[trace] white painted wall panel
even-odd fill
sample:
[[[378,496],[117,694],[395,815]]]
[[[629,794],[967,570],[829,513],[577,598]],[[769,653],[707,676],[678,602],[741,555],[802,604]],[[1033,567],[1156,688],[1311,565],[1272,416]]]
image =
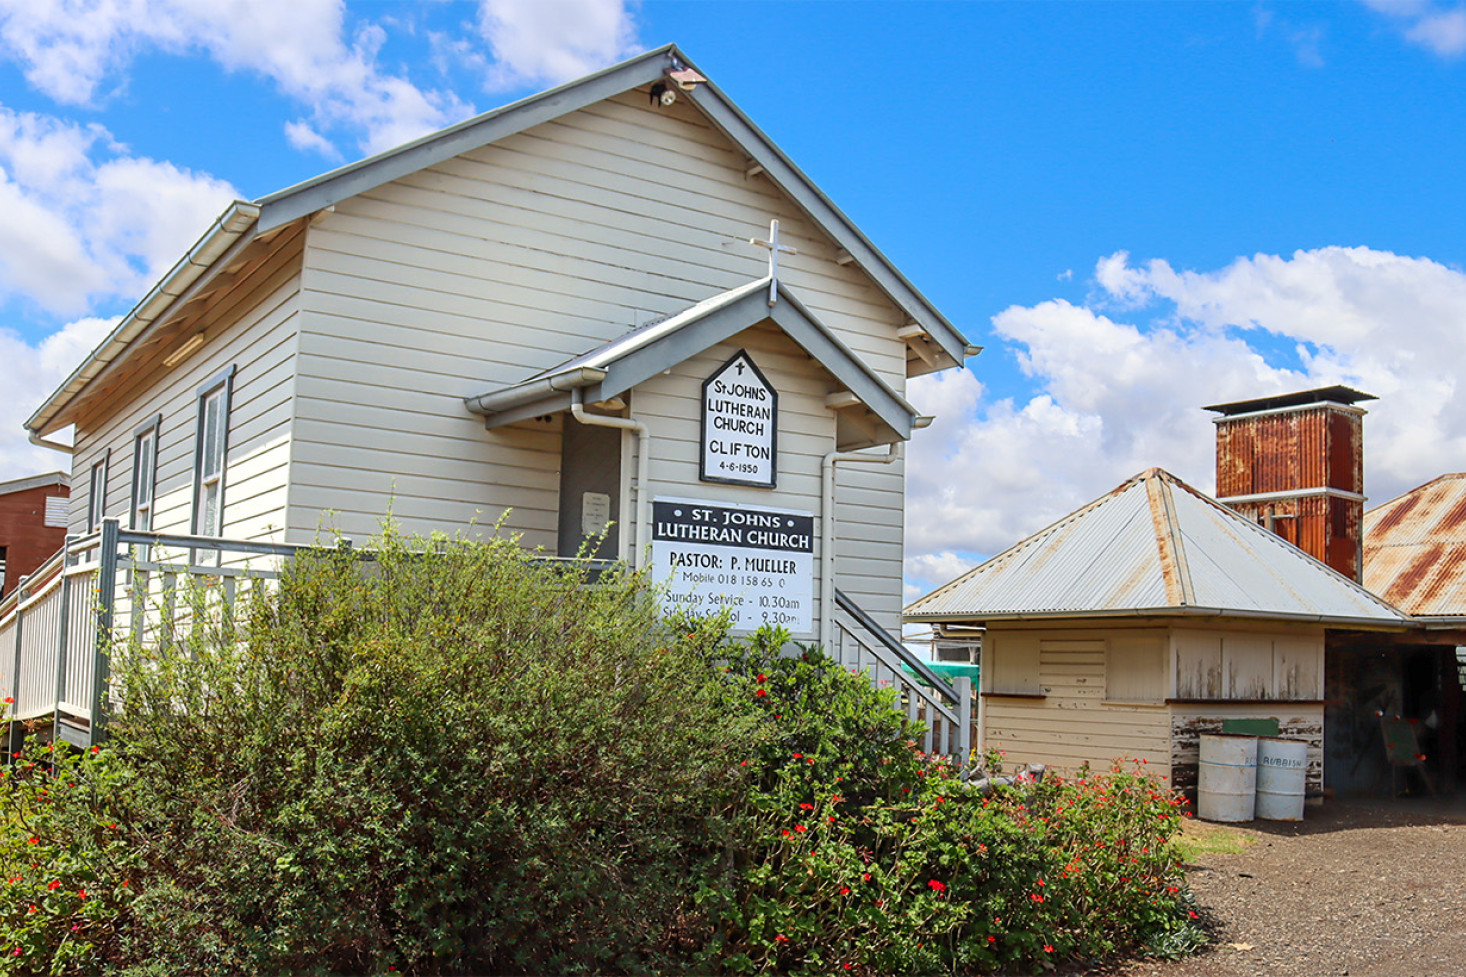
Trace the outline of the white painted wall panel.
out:
[[[188,533],[192,527],[197,406],[196,389],[232,365],[234,370],[225,483],[224,535],[240,538],[282,540],[289,478],[291,405],[298,319],[301,248],[288,230],[271,256],[218,294],[198,321],[210,337],[199,351],[169,370],[156,360],[82,415],[77,425],[74,471],[82,472],[81,486],[92,462],[111,449],[106,515],[130,522],[134,429],[160,414],[154,529]],[[71,532],[85,528],[85,491],[73,496]]]
[[[643,93],[631,93],[429,168],[340,204],[309,229],[302,295],[303,314],[294,468],[299,489],[292,497],[291,533],[314,532],[324,506],[353,537],[373,533],[395,483],[394,512],[409,531],[457,530],[477,511],[491,518],[510,508],[505,525],[533,544],[553,547],[559,478],[558,427],[521,426],[489,432],[459,401],[547,369],[650,321],[764,274],[768,255],[745,240],[766,235],[769,218],[780,218],[782,237],[800,252],[782,259],[783,278],[816,316],[899,392],[904,389],[906,350],[895,334],[903,316],[859,270],[838,264],[835,247],[764,178],[744,176],[745,158],[685,102],[665,111],[648,107]],[[697,387],[737,346],[701,358],[632,392],[633,414],[653,426],[652,494],[710,490],[709,497],[819,511],[819,461],[833,446],[833,417],[821,401],[833,386],[787,338],[750,337],[762,367],[781,376],[780,487],[773,493],[697,482]],[[900,610],[902,479],[899,464],[879,474],[840,472],[841,586],[894,631]]]

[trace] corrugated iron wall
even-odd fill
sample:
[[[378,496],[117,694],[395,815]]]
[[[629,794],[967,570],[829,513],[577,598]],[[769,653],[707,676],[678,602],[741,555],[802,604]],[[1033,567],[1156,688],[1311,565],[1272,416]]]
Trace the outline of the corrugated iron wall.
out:
[[[1217,418],[1217,497],[1246,517],[1266,526],[1339,572],[1360,581],[1363,501],[1316,494],[1257,501],[1229,501],[1231,497],[1325,489],[1363,494],[1362,412],[1326,404],[1312,404],[1296,409]]]

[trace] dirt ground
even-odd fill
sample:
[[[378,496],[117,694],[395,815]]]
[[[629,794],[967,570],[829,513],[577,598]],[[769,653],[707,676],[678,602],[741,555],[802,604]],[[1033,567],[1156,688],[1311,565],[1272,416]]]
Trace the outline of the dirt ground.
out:
[[[1307,810],[1303,823],[1252,822],[1237,827],[1256,841],[1240,853],[1200,855],[1188,872],[1197,900],[1213,926],[1215,941],[1203,954],[1173,963],[1138,962],[1104,972],[1119,977],[1323,977],[1421,977],[1425,975],[1466,975],[1466,795],[1453,799],[1411,798],[1377,801],[1334,800]]]

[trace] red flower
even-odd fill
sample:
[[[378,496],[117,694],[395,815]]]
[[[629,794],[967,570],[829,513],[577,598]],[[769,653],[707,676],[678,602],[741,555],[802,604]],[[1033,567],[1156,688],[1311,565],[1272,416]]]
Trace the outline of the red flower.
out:
[[[990,934],[987,938],[988,942],[993,943],[991,942],[996,942],[996,937],[991,935]]]
[[[867,882],[867,883],[871,881],[871,877],[870,873],[863,873],[863,881]]]
[[[748,766],[748,762],[747,760],[743,760],[739,765],[744,767]]]
[[[796,824],[794,831],[802,833],[807,831],[807,827],[802,824]]]
[[[803,758],[803,754],[795,751],[792,755],[792,759],[798,759]]]
[[[800,810],[813,810],[815,806],[811,803],[805,802],[799,805]]]
[[[84,900],[88,897],[85,889],[80,889],[77,894],[80,898]]]
[[[777,934],[775,938],[776,942],[789,942],[789,938],[782,934]]]
[[[843,896],[849,894],[851,890],[847,887],[843,887],[839,890],[839,894]]]
[[[1036,892],[1031,894],[1030,899],[1036,903],[1040,903],[1044,902],[1044,896]]]
[[[1189,911],[1190,919],[1199,919],[1199,914],[1193,910]]]
[[[28,843],[32,845],[36,845],[39,843],[39,839],[33,836],[28,839]]]
[[[767,677],[764,673],[758,673],[756,680],[760,684],[766,681]]]
[[[54,890],[60,887],[61,883],[59,880],[52,880],[48,885],[48,890]]]
[[[97,745],[93,745],[90,750],[90,753],[94,755],[100,751],[100,746]]]
[[[1052,944],[1045,944],[1043,947],[1043,951],[1046,953],[1054,953],[1054,948]]]
[[[8,705],[13,704],[14,700],[12,696],[4,696],[3,703]]]
[[[761,688],[756,690],[755,695],[757,697],[762,697],[768,694],[766,689]]]
[[[943,882],[933,879],[928,884],[931,889],[938,894],[944,893],[947,887]]]

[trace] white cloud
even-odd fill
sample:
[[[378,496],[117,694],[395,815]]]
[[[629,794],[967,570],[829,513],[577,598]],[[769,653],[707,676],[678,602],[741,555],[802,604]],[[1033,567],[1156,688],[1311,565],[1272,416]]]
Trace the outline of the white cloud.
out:
[[[1365,0],[1368,6],[1390,18],[1405,39],[1445,59],[1459,58],[1466,53],[1466,8],[1461,5],[1444,6],[1429,0]]]
[[[496,59],[489,71],[489,86],[498,90],[530,84],[558,84],[599,69],[638,52],[635,23],[625,0],[481,0],[479,26]]]
[[[377,59],[386,34],[378,24],[364,23],[349,37],[342,0],[52,0],[0,0],[0,51],[20,63],[28,81],[50,97],[70,105],[92,102],[103,82],[126,67],[138,52],[151,48],[177,54],[203,51],[228,71],[253,71],[272,79],[283,93],[310,108],[311,123],[291,123],[286,133],[296,147],[324,151],[328,132],[344,130],[356,137],[358,148],[369,153],[389,148],[472,114],[473,107],[450,92],[418,89],[408,78],[382,70]],[[319,138],[303,139],[306,131]]]
[[[907,601],[913,600],[956,578],[976,566],[979,562],[966,556],[948,551],[921,554],[907,558],[904,562],[904,596]]]
[[[333,161],[343,158],[332,142],[313,128],[310,123],[304,120],[295,120],[285,123],[284,130],[287,140],[295,149],[317,153]]]
[[[1012,355],[1035,388],[1026,398],[990,400],[969,371],[919,378],[909,388],[914,405],[938,419],[913,439],[908,470],[908,575],[915,577],[942,553],[992,555],[1147,468],[1161,465],[1208,493],[1214,488],[1214,427],[1201,405],[1343,382],[1379,396],[1366,419],[1366,492],[1376,504],[1446,471],[1466,469],[1466,386],[1455,381],[1466,369],[1466,274],[1432,261],[1363,248],[1330,247],[1283,256],[1253,255],[1211,272],[1177,271],[1163,260],[1133,265],[1123,252],[1097,262],[1098,295],[1085,307],[1058,300],[1007,309],[993,320],[1006,349],[991,347],[972,366],[980,376],[989,357]],[[1110,303],[1125,313],[1117,319],[1104,313]]]
[[[28,442],[22,425],[25,420],[116,324],[116,319],[84,318],[65,325],[34,347],[9,330],[0,329],[0,359],[7,367],[6,397],[0,398],[0,481],[58,470],[70,472],[70,458],[53,450],[37,447]]]
[[[101,126],[85,126],[31,113],[18,113],[0,106],[0,215],[0,301],[18,295],[60,316],[81,314],[99,297],[136,297],[162,274],[237,194],[226,182],[155,160],[129,155]]]

